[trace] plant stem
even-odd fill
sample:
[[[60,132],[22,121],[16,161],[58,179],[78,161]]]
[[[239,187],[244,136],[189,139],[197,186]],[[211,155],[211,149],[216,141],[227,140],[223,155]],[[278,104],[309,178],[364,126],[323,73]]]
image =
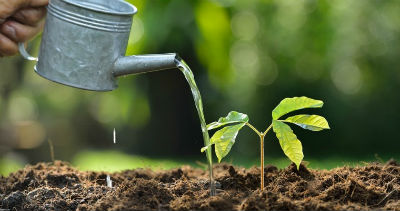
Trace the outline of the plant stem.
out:
[[[213,166],[212,161],[209,165],[209,169],[210,167],[209,171],[210,185],[210,194],[211,196],[215,196],[216,194],[216,189],[215,182],[213,176]]]
[[[54,150],[53,143],[51,139],[47,139],[49,145],[50,151],[51,160],[53,163],[53,165],[55,161]]]
[[[272,127],[272,123],[266,130],[264,133],[260,134],[259,133],[260,138],[261,158],[261,191],[265,190],[264,189],[264,139],[266,135]]]
[[[272,127],[272,124],[268,127],[264,133],[262,133],[255,128],[254,126],[247,122],[246,125],[252,129],[255,132],[259,135],[260,139],[260,149],[261,165],[260,163],[261,171],[261,191],[265,190],[264,189],[264,139],[266,135]]]
[[[269,131],[272,127],[272,123],[266,130],[263,134],[265,136]]]
[[[254,126],[247,122],[246,121],[246,125],[252,129],[254,131],[261,137],[263,134],[257,130]]]
[[[260,143],[261,147],[260,145],[261,151],[261,191],[265,190],[264,189],[264,136],[266,135],[262,134],[260,137]]]

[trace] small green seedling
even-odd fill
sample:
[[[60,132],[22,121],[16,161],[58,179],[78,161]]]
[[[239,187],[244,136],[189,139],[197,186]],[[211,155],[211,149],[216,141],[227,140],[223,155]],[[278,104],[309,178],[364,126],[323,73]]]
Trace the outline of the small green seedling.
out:
[[[264,138],[271,128],[272,128],[276,135],[283,151],[288,158],[295,163],[298,170],[303,157],[304,157],[301,143],[290,127],[285,123],[291,123],[312,131],[320,131],[324,129],[330,129],[329,125],[326,119],[321,116],[304,114],[292,116],[285,119],[279,119],[284,115],[297,110],[311,108],[321,108],[323,105],[323,101],[313,99],[306,97],[294,97],[292,98],[286,98],[280,102],[278,106],[272,111],[272,122],[264,132],[259,131],[249,123],[249,117],[245,114],[233,111],[232,111],[225,117],[220,118],[217,122],[210,123],[207,127],[208,131],[225,126],[221,129],[215,132],[210,141],[209,145],[202,148],[200,152],[203,152],[213,145],[215,145],[215,152],[219,162],[229,153],[234,143],[239,131],[246,125],[258,134],[260,138],[261,152],[261,191],[264,187]]]

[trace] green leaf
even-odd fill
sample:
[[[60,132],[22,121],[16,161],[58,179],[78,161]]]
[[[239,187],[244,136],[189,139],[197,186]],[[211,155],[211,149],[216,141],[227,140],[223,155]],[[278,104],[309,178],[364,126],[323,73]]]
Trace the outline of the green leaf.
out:
[[[219,162],[229,153],[232,147],[235,142],[235,140],[240,129],[242,129],[245,124],[246,123],[242,123],[234,125],[225,127],[215,133],[210,140],[210,144],[215,144],[215,152]]]
[[[320,131],[324,129],[330,129],[329,125],[327,121],[324,117],[316,115],[296,115],[294,116],[289,117],[283,122],[287,122],[295,124],[305,129],[311,130],[314,131]]]
[[[283,151],[288,158],[296,164],[298,170],[303,157],[304,157],[302,149],[302,145],[301,143],[288,125],[282,122],[275,120],[273,120],[273,131],[275,132],[280,144]]]
[[[315,100],[307,97],[295,97],[291,98],[286,98],[280,102],[278,106],[272,111],[272,116],[274,121],[278,119],[282,116],[290,112],[302,109],[309,108],[319,108],[323,106],[323,101],[319,100]]]
[[[210,130],[218,128],[228,124],[237,123],[245,123],[249,121],[248,115],[234,111],[232,111],[225,117],[223,117],[218,120],[218,122],[213,122],[207,125],[207,129]]]

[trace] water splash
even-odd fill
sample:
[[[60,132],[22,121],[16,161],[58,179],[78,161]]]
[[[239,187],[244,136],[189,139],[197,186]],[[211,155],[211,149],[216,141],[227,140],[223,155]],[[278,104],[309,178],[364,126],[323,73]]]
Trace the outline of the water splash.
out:
[[[184,75],[187,81],[190,86],[193,97],[200,121],[202,133],[203,134],[204,146],[208,146],[210,141],[208,131],[206,126],[206,122],[204,116],[203,105],[201,95],[199,90],[196,84],[193,73],[187,64],[181,59],[177,60],[176,59],[177,66],[182,72]],[[212,159],[212,155],[211,146],[206,152],[209,165],[210,188],[211,192],[210,192],[213,197],[216,193],[215,185],[213,177]]]
[[[112,188],[113,186],[112,185],[112,181],[110,175],[107,175],[106,179],[107,187]]]

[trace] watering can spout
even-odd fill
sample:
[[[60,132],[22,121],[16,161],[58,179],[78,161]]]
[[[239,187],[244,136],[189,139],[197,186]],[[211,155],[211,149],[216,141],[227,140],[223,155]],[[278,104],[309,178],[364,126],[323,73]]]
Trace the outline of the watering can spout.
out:
[[[178,55],[174,53],[168,54],[158,54],[140,55],[124,57],[118,58],[114,64],[113,76],[118,77],[131,74],[136,74],[156,71],[168,69],[172,69],[177,67],[177,63],[180,59]]]

